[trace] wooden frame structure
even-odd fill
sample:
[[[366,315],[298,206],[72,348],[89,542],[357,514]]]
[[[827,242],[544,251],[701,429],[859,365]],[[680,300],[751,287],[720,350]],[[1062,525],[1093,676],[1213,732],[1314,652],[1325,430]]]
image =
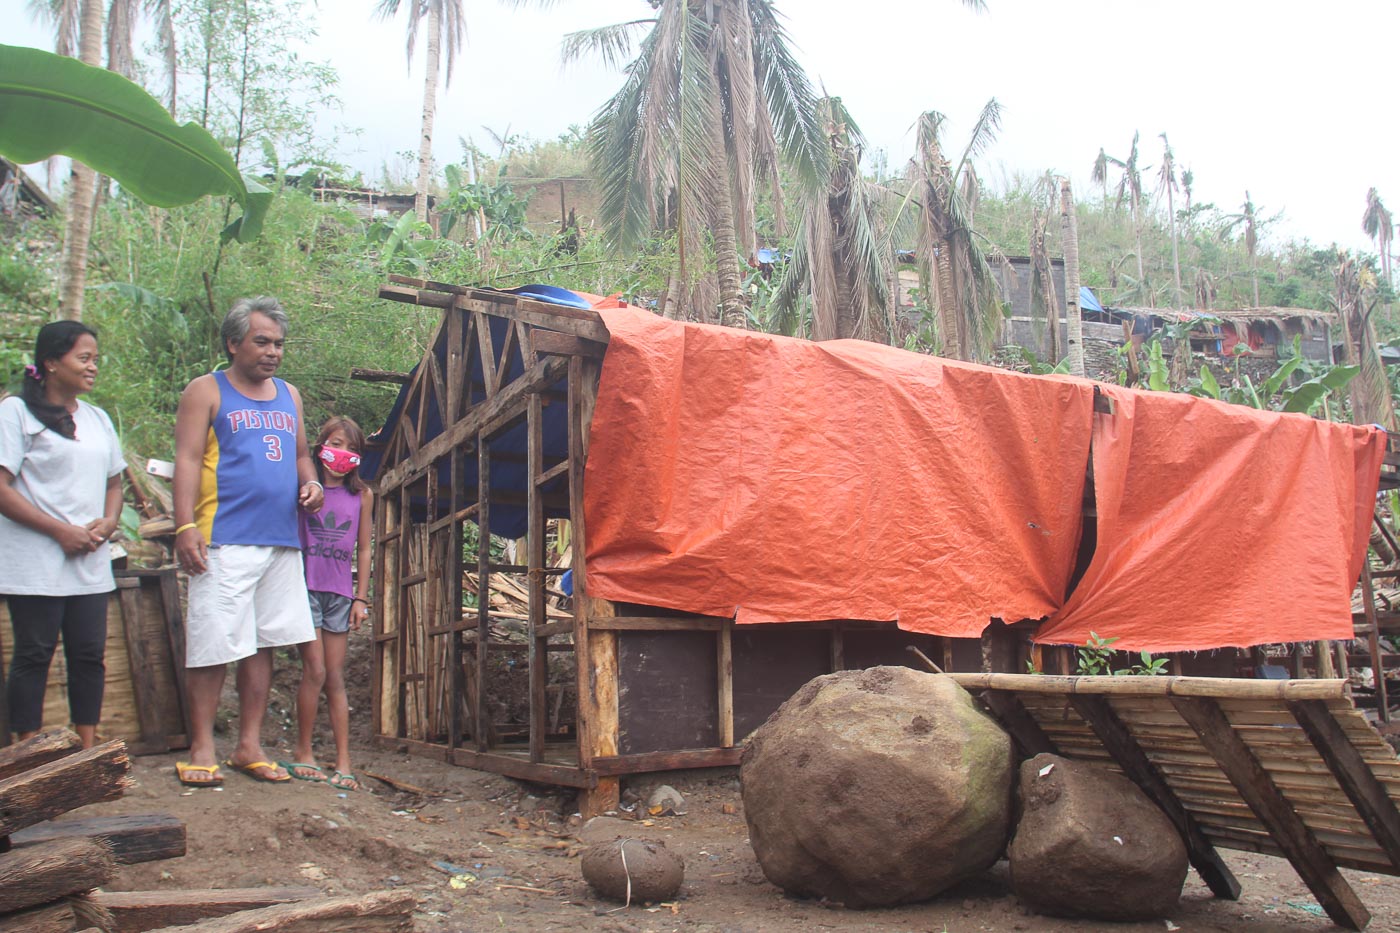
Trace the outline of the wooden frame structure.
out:
[[[580,788],[585,814],[616,806],[620,776],[650,771],[737,764],[744,736],[811,677],[845,668],[907,662],[912,644],[952,664],[953,641],[903,632],[887,624],[851,622],[737,626],[730,620],[606,602],[587,596],[583,494],[588,434],[608,334],[597,313],[499,293],[394,276],[380,297],[443,310],[443,319],[422,361],[410,375],[361,372],[361,377],[405,384],[386,428],[369,443],[380,460],[375,475],[373,657],[373,733],[386,745],[513,777]],[[493,639],[489,599],[463,615],[463,593],[489,594],[492,574],[521,574],[529,599],[524,644]],[[574,598],[571,619],[550,620],[546,585],[566,568],[546,566],[546,522],[554,518],[570,519]],[[493,561],[487,547],[477,547],[475,565],[464,565],[463,544],[488,533],[524,539],[525,560],[514,565]],[[503,680],[527,678],[528,718],[524,726],[501,722]],[[974,641],[958,647],[965,665],[980,667],[979,647]]]
[[[1279,681],[1181,677],[1066,677],[1008,674],[955,674],[953,679],[977,695],[1011,735],[1025,757],[1045,752],[1113,767],[1135,782],[1168,816],[1181,834],[1192,865],[1216,896],[1237,899],[1241,887],[1215,851],[1216,847],[1268,853],[1288,859],[1334,923],[1353,929],[1364,928],[1370,915],[1337,867],[1400,875],[1400,763],[1391,749],[1351,701],[1342,680]]]

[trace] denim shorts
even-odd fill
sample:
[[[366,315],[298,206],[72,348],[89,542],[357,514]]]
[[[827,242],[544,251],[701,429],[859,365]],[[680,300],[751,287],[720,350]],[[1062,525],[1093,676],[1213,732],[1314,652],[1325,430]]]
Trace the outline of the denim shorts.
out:
[[[339,594],[322,591],[308,591],[313,626],[318,629],[337,634],[344,634],[348,632],[352,599]]]

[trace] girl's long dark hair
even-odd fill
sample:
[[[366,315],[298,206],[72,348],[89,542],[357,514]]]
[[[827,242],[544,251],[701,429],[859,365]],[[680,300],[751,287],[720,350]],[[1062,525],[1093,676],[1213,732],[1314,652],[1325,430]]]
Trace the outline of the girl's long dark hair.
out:
[[[63,357],[69,352],[84,333],[96,339],[97,335],[93,329],[77,321],[63,320],[44,325],[37,333],[34,356],[34,374],[26,373],[22,378],[21,397],[32,414],[46,427],[70,439],[76,438],[76,426],[72,414],[62,405],[49,403],[45,395],[46,361]]]
[[[320,458],[321,451],[328,438],[337,430],[342,431],[346,436],[349,447],[352,452],[363,455],[365,444],[365,434],[353,419],[343,416],[334,416],[327,420],[322,427],[313,446],[312,453],[317,472],[318,479],[324,486],[325,476],[324,465]],[[342,481],[346,489],[358,495],[367,486],[359,476],[357,467],[343,477]]]

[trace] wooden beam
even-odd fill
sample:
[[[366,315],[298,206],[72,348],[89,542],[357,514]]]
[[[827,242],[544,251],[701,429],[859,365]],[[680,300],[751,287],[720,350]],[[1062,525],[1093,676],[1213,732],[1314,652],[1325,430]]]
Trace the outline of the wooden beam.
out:
[[[735,766],[739,764],[744,750],[742,746],[721,748],[691,749],[595,757],[593,767],[600,779],[624,775],[649,772],[698,768]]]
[[[414,929],[413,913],[418,905],[414,891],[401,889],[354,896],[318,898],[238,912],[188,925],[168,928],[169,933],[326,933],[350,930],[365,933],[408,933]]]
[[[94,892],[86,897],[92,904],[109,912],[115,919],[119,933],[136,933],[172,926],[180,926],[241,911],[321,898],[323,894],[320,889],[312,887],[257,887],[251,888],[184,890],[157,890],[122,892]]]
[[[15,833],[11,838],[16,849],[63,839],[80,838],[96,839],[106,844],[117,864],[134,864],[183,857],[186,853],[186,828],[182,821],[170,814],[137,814],[91,817],[42,822]]]
[[[1297,701],[1288,704],[1290,710],[1351,802],[1396,871],[1400,874],[1400,815],[1392,797],[1325,704],[1319,701]]]
[[[450,455],[450,475],[449,514],[446,518],[450,523],[450,554],[445,570],[448,575],[448,615],[457,614],[459,623],[463,598],[462,550],[464,541],[460,503],[463,479],[463,452],[455,447]],[[455,749],[461,745],[463,734],[462,712],[466,687],[462,634],[460,629],[450,633],[448,650],[449,672],[448,745]]]
[[[98,932],[117,929],[114,919],[88,904],[85,895],[67,897],[28,909],[0,915],[0,933],[69,933],[73,931]]]
[[[586,619],[587,628],[597,631],[705,631],[719,632],[729,620],[719,618],[700,616],[659,616],[653,617],[623,616],[611,617],[605,615]]]
[[[96,802],[118,799],[128,784],[129,759],[125,744],[118,739],[58,759],[0,781],[0,836],[5,836],[63,813]]]
[[[967,690],[993,689],[1043,694],[1072,694],[1131,695],[1136,697],[1169,696],[1269,700],[1347,700],[1347,682],[1340,680],[1265,680],[1233,678],[1173,676],[1135,677],[1007,674],[991,673],[959,673],[949,675]]]
[[[106,883],[116,874],[116,863],[104,844],[96,840],[78,838],[55,840],[30,846],[0,855],[0,913],[20,910],[49,902],[61,897],[89,890]]]
[[[1186,847],[1191,864],[1216,897],[1237,901],[1240,893],[1240,885],[1214,847],[1204,836],[1195,821],[1106,699],[1101,696],[1070,696],[1070,703],[1093,730],[1125,775],[1137,785],[1163,812],[1177,829]]]
[[[66,756],[81,749],[81,739],[68,729],[57,729],[40,733],[30,738],[0,749],[0,780],[4,779]]]
[[[401,385],[407,384],[410,378],[409,373],[352,367],[349,376],[350,380],[363,381],[374,383],[395,383]]]
[[[473,735],[478,752],[487,752],[490,747],[487,687],[490,620],[490,525],[491,502],[490,468],[491,464],[490,445],[482,440],[478,444],[478,502],[480,506],[478,514],[477,607],[477,641],[475,651],[475,674],[473,708],[475,712]]]
[[[379,482],[381,491],[392,490],[403,484],[408,478],[422,471],[452,449],[477,434],[481,426],[517,404],[529,393],[556,383],[567,373],[568,358],[551,357],[542,360],[519,378],[513,381],[493,398],[472,408],[437,437],[423,445],[421,449],[384,474]]]
[[[492,316],[522,321],[533,326],[555,330],[598,342],[606,343],[609,337],[607,329],[596,312],[584,312],[593,318],[577,317],[564,312],[579,309],[566,309],[537,302],[517,302],[512,306],[499,301],[457,298],[458,304]]]
[[[546,524],[543,501],[538,484],[532,482],[527,485],[527,606],[529,637],[528,671],[529,685],[529,752],[532,763],[542,761],[548,722],[548,699],[547,690],[549,670],[547,635],[542,635],[540,630],[546,624],[545,557]],[[543,464],[543,402],[537,394],[530,394],[527,405],[527,476],[538,476]]]
[[[1224,713],[1213,699],[1197,697],[1171,697],[1172,705],[1193,730],[1290,862],[1334,923],[1355,930],[1363,929],[1369,921],[1370,914],[1340,873],[1335,863],[1230,724]]]
[[[1047,736],[1021,702],[1013,693],[987,689],[981,696],[982,701],[1001,723],[1022,751],[1023,757],[1029,758],[1041,753],[1061,754],[1054,742]]]
[[[541,354],[576,355],[602,360],[606,350],[606,344],[570,335],[542,329],[533,329],[531,333],[531,343],[535,352]]]

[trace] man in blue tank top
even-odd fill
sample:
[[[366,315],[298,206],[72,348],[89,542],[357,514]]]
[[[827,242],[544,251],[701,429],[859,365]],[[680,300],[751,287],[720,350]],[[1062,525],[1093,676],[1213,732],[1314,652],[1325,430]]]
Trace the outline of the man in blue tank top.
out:
[[[228,662],[238,662],[239,732],[236,747],[224,764],[260,781],[283,782],[290,777],[262,751],[261,733],[273,668],[272,649],[313,640],[314,633],[305,586],[297,524],[297,507],[318,511],[323,495],[307,445],[300,395],[293,386],[274,376],[282,361],[288,318],[276,299],[265,297],[236,301],[220,328],[229,362],[228,369],[195,378],[183,391],[177,415],[174,496],[177,561],[189,577],[186,652],[186,686],[191,727],[190,761],[175,765],[180,782],[194,786],[221,784],[212,730]]]

